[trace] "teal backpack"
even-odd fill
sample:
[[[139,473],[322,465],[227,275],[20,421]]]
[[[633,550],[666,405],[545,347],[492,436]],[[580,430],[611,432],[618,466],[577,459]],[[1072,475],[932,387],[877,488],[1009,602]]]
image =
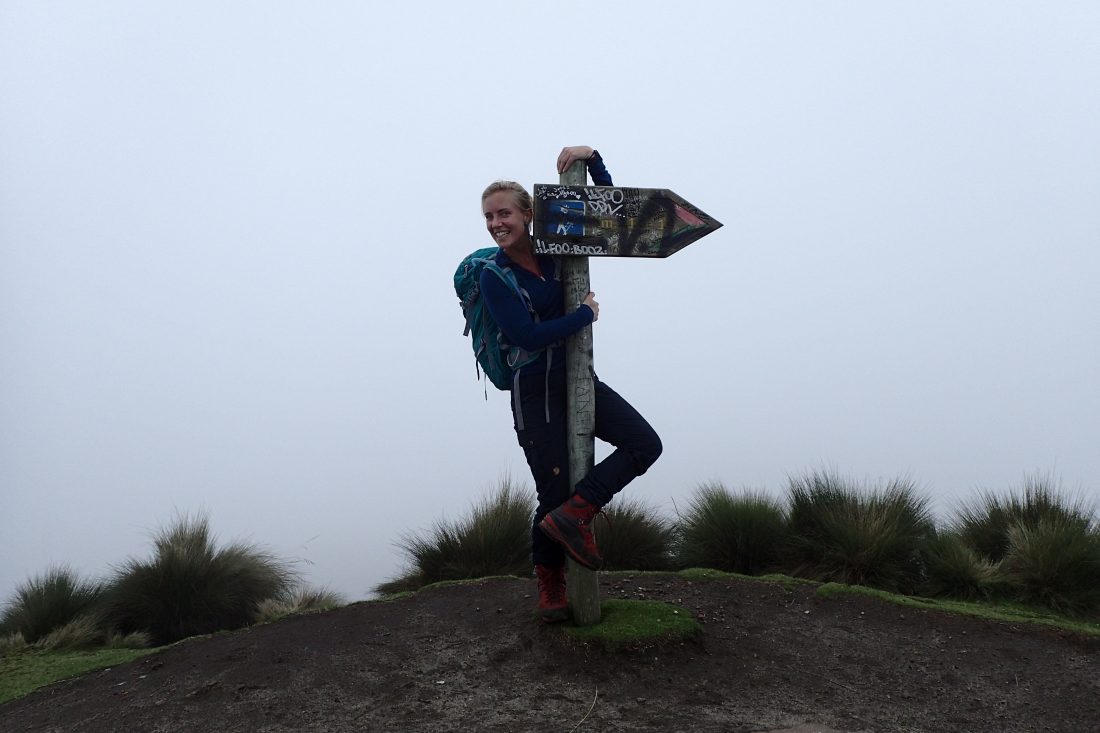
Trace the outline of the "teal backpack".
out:
[[[470,335],[476,360],[475,369],[480,380],[481,370],[499,390],[509,390],[518,369],[539,359],[542,351],[531,353],[507,343],[505,337],[492,317],[480,293],[480,279],[482,271],[486,269],[498,276],[523,302],[536,321],[538,317],[527,294],[520,286],[510,267],[500,267],[495,260],[499,247],[489,247],[475,251],[463,259],[456,270],[454,277],[455,288],[466,323],[463,335]]]

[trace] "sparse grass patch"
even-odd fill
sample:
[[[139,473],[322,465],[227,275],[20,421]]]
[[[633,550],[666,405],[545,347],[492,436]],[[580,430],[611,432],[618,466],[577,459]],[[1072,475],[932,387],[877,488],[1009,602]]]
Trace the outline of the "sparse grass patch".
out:
[[[394,600],[414,593],[423,586],[420,571],[412,569],[400,576],[378,584],[371,589],[382,600]],[[401,540],[405,542],[409,540]]]
[[[456,522],[437,521],[427,536],[408,534],[400,540],[399,547],[410,560],[411,569],[402,577],[375,586],[374,591],[384,595],[413,590],[443,580],[467,579],[498,575],[530,576],[531,526],[535,506],[533,492],[515,487],[506,476],[500,482],[494,494],[474,505],[469,516]]]
[[[719,483],[702,484],[692,498],[686,512],[680,519],[677,546],[677,562],[682,567],[704,567],[750,575],[756,575],[775,568],[787,539],[786,513],[780,502],[760,492],[748,492],[735,496]]]
[[[251,623],[261,601],[284,594],[296,579],[288,565],[254,545],[239,543],[218,549],[205,515],[193,518],[181,517],[171,526],[154,535],[154,556],[148,560],[128,560],[117,572],[106,593],[105,618],[110,626],[122,634],[145,631],[158,646],[188,637],[242,627]]]
[[[101,583],[81,579],[77,573],[67,566],[61,565],[49,569],[44,573],[33,577],[17,587],[13,598],[9,600],[0,616],[0,635],[19,633],[28,644],[33,644],[57,629],[90,612],[102,598],[103,590]]]
[[[933,535],[934,527],[926,498],[918,496],[912,484],[900,478],[880,487],[866,489],[831,473],[815,472],[807,476],[790,480],[790,501],[791,559],[793,573],[816,580],[872,586],[900,592],[913,592],[921,579],[921,551],[926,540]]]
[[[660,644],[683,641],[696,638],[702,631],[701,625],[694,619],[689,611],[681,607],[656,601],[644,601],[615,599],[604,601],[601,605],[601,621],[593,626],[583,627],[568,625],[562,627],[564,632],[577,641],[598,646],[609,651],[648,647]]]
[[[144,649],[152,646],[152,637],[146,632],[133,632],[126,634],[122,634],[112,631],[107,633],[103,643],[105,648],[112,649]]]
[[[604,559],[604,570],[631,570],[642,571],[665,570],[671,568],[671,554],[674,532],[671,523],[659,516],[653,508],[636,499],[617,499],[604,508],[608,521],[595,521],[594,531],[600,551]]]
[[[413,596],[420,592],[434,588],[446,587],[452,585],[460,585],[488,581],[496,579],[516,580],[518,576],[514,574],[508,574],[506,575],[491,575],[474,578],[438,581],[418,587],[412,590],[383,594],[378,598],[369,602],[390,602]]]
[[[255,621],[257,623],[267,623],[288,616],[306,613],[326,611],[345,605],[345,601],[339,594],[328,590],[305,587],[301,587],[283,597],[266,599],[259,604]]]
[[[28,645],[21,633],[17,632],[0,637],[0,656],[26,651]]]
[[[37,641],[34,647],[49,650],[80,650],[102,645],[105,637],[101,624],[97,618],[87,615],[76,618],[66,624],[58,627]]]
[[[0,703],[21,697],[45,685],[58,681],[75,677],[88,672],[118,665],[148,654],[152,650],[118,649],[103,649],[91,651],[50,651],[34,650],[0,657]]]

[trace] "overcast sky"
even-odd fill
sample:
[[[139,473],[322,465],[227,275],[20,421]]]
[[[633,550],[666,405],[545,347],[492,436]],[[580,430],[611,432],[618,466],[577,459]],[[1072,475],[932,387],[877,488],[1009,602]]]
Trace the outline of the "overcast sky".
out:
[[[221,540],[249,539],[300,562],[308,581],[357,598],[402,570],[399,535],[461,516],[504,475],[531,482],[511,427],[507,396],[479,384],[450,277],[462,255],[491,243],[482,225],[479,194],[492,179],[556,183],[555,158],[565,144],[597,146],[619,185],[671,188],[726,225],[667,260],[592,259],[592,282],[602,309],[594,335],[596,371],[646,415],[664,439],[665,456],[627,491],[672,515],[704,480],[783,494],[788,476],[826,467],[867,483],[909,476],[944,514],[981,488],[1002,491],[1040,473],[1095,501],[1100,487],[1100,8],[1094,2],[407,2],[60,2],[1,0],[0,19],[0,602],[27,576],[60,562],[96,577],[127,558],[149,555],[149,533],[181,513],[207,512]]]

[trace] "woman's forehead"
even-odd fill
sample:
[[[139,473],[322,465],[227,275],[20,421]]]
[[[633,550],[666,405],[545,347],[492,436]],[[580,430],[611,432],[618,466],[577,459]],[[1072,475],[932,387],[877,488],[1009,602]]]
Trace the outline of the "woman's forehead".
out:
[[[496,191],[489,195],[483,202],[483,211],[507,209],[515,208],[516,204],[516,199],[514,193],[507,191]]]

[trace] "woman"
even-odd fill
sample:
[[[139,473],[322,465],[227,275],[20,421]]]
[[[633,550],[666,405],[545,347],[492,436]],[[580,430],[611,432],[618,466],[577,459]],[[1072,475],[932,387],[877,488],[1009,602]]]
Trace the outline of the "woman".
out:
[[[589,527],[593,518],[615,493],[650,467],[663,450],[659,437],[640,414],[608,386],[594,377],[595,407],[595,436],[617,448],[572,487],[569,482],[564,339],[597,320],[600,306],[590,292],[576,310],[566,315],[558,259],[534,253],[530,227],[533,213],[531,195],[515,182],[499,181],[488,186],[481,198],[487,229],[499,248],[496,265],[510,268],[530,300],[532,311],[497,275],[483,270],[479,285],[489,311],[509,343],[540,357],[521,367],[512,387],[512,408],[516,433],[534,477],[538,502],[532,530],[532,557],[538,582],[540,614],[545,621],[561,621],[568,616],[564,564],[566,551],[581,565],[597,570],[603,562]],[[560,174],[578,160],[584,160],[596,185],[613,185],[599,153],[586,145],[563,148],[556,163]]]

